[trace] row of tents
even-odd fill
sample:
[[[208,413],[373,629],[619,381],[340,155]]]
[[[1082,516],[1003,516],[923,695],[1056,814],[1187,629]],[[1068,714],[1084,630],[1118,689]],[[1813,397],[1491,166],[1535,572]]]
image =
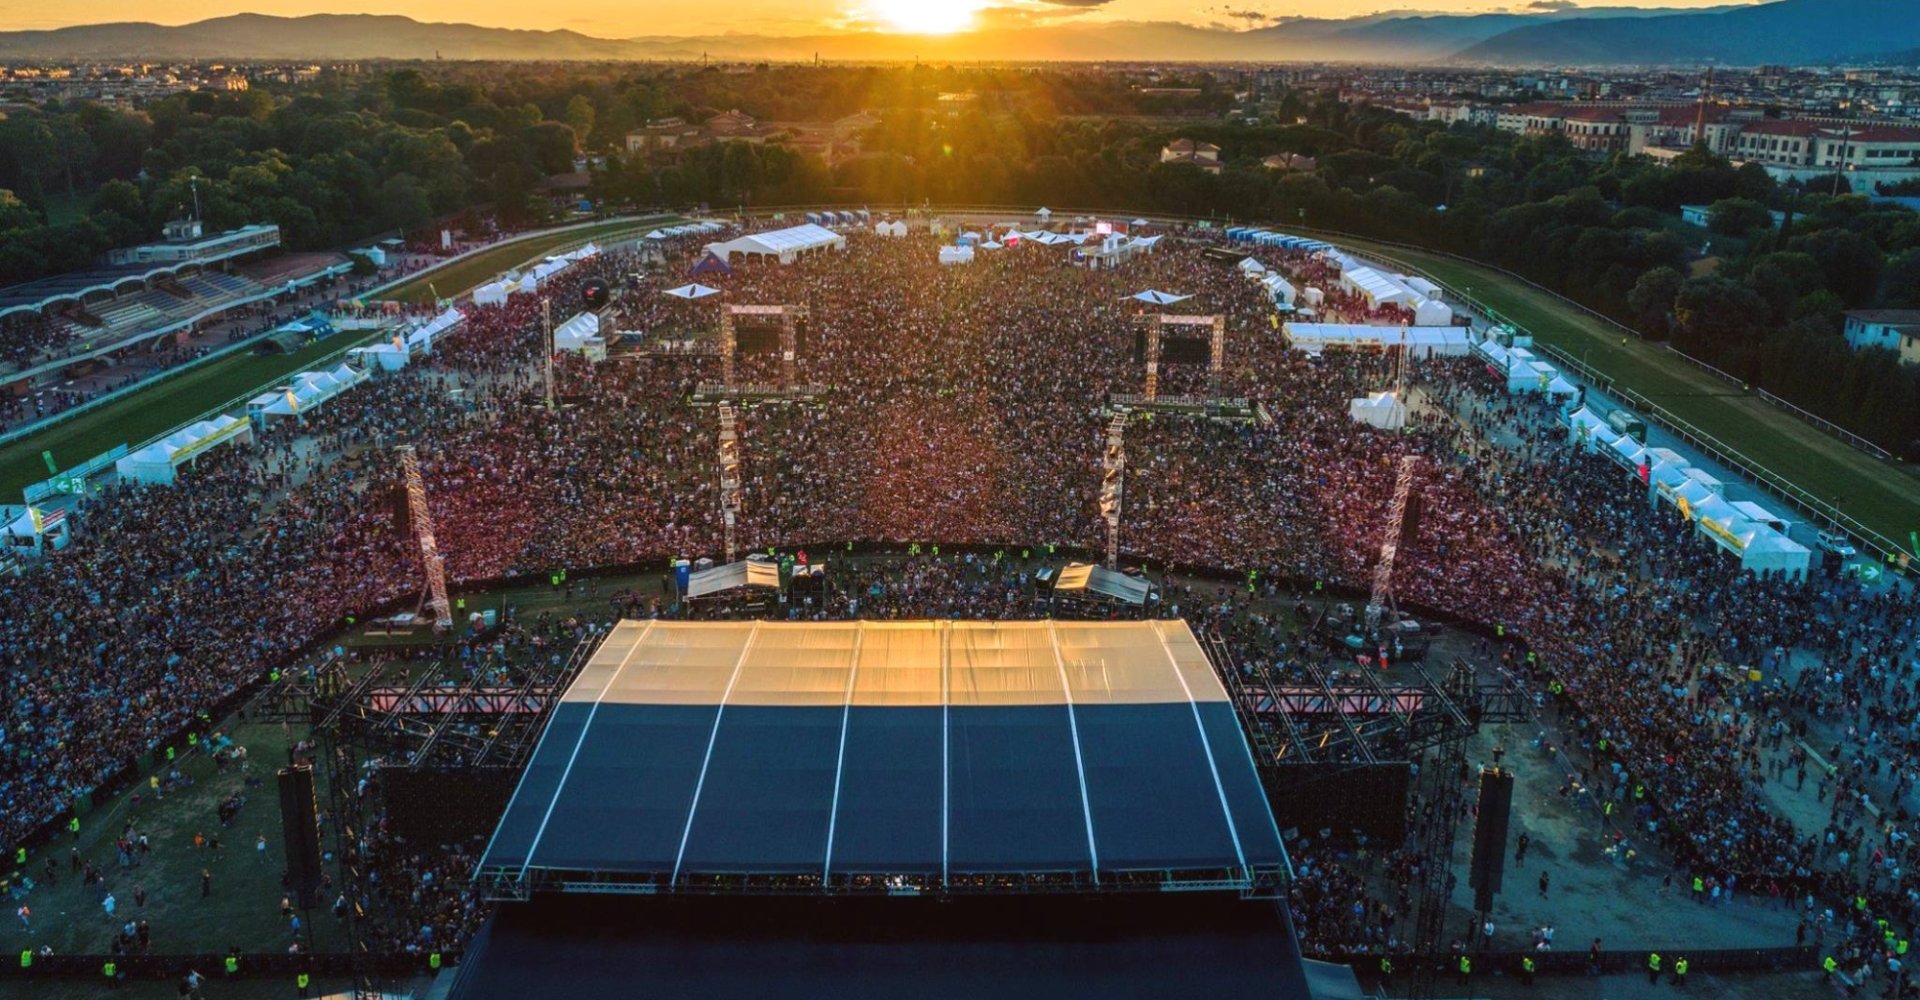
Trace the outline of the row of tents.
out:
[[[642,239],[660,241],[693,235],[702,235],[720,231],[726,227],[721,223],[709,220],[652,230],[645,235]]]
[[[482,285],[474,290],[472,297],[474,303],[481,306],[504,305],[512,293],[536,293],[546,283],[575,263],[598,255],[602,249],[590,242],[582,247],[564,254],[554,255],[523,271],[506,273],[494,281]]]
[[[1558,368],[1538,358],[1530,348],[1521,346],[1505,347],[1497,340],[1490,337],[1474,345],[1474,353],[1483,360],[1497,373],[1505,377],[1509,394],[1538,393],[1557,398],[1572,398],[1580,395],[1580,389],[1562,374]]]
[[[451,307],[432,318],[395,332],[392,340],[348,351],[349,359],[329,368],[296,373],[281,386],[250,399],[240,413],[221,414],[191,423],[116,460],[113,468],[122,482],[169,485],[176,482],[183,468],[191,468],[199,458],[222,446],[251,442],[253,434],[284,418],[302,418],[324,408],[333,399],[368,380],[375,370],[393,370],[403,366],[412,355],[430,352],[433,340],[464,320],[464,315]],[[388,357],[396,355],[402,359],[398,364],[388,363]]]
[[[1695,467],[1673,449],[1646,446],[1615,430],[1607,420],[1584,404],[1565,415],[1570,442],[1609,458],[1647,486],[1649,504],[1665,504],[1694,525],[1699,534],[1739,559],[1743,569],[1759,572],[1779,572],[1791,577],[1805,577],[1812,563],[1812,551],[1788,537],[1789,520],[1756,502],[1728,500],[1723,482],[1706,469]]]
[[[1229,242],[1312,252],[1334,250],[1333,245],[1317,239],[1295,236],[1254,227],[1230,227],[1224,232]]]
[[[851,210],[806,212],[804,218],[807,223],[820,226],[864,226],[870,223],[872,217],[869,211],[863,210]]]

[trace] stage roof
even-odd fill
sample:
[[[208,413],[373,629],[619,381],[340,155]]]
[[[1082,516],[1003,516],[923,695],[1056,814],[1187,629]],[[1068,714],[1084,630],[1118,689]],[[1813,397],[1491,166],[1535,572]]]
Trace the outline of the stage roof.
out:
[[[642,883],[658,891],[727,891],[727,880],[778,875],[794,891],[823,885],[872,888],[895,876],[930,891],[984,891],[984,876],[1041,877],[1079,889],[1244,888],[1284,876],[1285,854],[1236,717],[1208,660],[1185,622],[1102,623],[937,621],[793,623],[628,621],[617,626],[561,701],[485,854],[477,877],[493,896],[515,897],[542,887],[594,892]]]

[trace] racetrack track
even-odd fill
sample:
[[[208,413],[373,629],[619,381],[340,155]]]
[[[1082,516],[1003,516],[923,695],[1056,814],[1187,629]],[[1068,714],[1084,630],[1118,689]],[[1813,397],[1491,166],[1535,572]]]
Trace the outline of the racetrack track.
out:
[[[1896,462],[1878,459],[1758,396],[1694,366],[1663,345],[1635,338],[1540,289],[1498,271],[1435,253],[1340,236],[1333,241],[1403,264],[1493,309],[1617,384],[1642,395],[1718,441],[1748,462],[1838,507],[1895,544],[1903,544],[1911,531],[1920,530],[1920,476]]]

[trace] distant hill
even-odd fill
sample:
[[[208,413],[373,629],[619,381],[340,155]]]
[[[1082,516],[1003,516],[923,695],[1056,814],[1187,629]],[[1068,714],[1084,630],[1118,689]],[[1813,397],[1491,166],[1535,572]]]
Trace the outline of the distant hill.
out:
[[[571,31],[510,30],[449,23],[425,23],[401,16],[363,15],[318,15],[290,18],[243,13],[175,27],[136,22],[80,26],[50,30],[0,33],[0,58],[132,58],[157,59],[220,58],[249,59],[424,59],[438,55],[451,59],[492,60],[531,59],[586,60],[645,58],[627,41],[596,38]]]
[[[1682,13],[1632,19],[1575,17],[1517,27],[1457,52],[1457,61],[1503,64],[1641,65],[1697,63],[1710,60],[1735,65],[1818,63],[1864,59],[1920,46],[1920,3],[1915,0],[1780,0],[1774,3],[1719,11]]]
[[[0,59],[352,59],[555,60],[588,61],[666,59],[864,60],[997,61],[1176,61],[1477,62],[1529,64],[1697,63],[1707,58],[1734,63],[1819,61],[1920,48],[1920,0],[1782,0],[1766,5],[1693,9],[1685,13],[1659,8],[1583,8],[1527,14],[1428,15],[1386,14],[1343,19],[1290,18],[1246,31],[1163,22],[1061,22],[1035,27],[1004,27],[933,37],[867,32],[788,37],[730,33],[697,37],[600,38],[569,30],[514,30],[377,15],[317,15],[289,18],[245,13],[176,27],[134,22],[0,33]]]

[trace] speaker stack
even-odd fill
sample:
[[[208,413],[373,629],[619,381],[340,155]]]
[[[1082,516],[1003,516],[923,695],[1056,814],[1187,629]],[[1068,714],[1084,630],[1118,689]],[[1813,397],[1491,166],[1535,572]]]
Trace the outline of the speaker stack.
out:
[[[1496,766],[1482,770],[1474,838],[1470,863],[1469,884],[1475,891],[1475,912],[1485,913],[1491,910],[1493,897],[1500,891],[1502,885],[1514,782],[1512,773]]]
[[[298,903],[304,910],[316,905],[315,895],[322,873],[320,843],[312,768],[305,763],[278,770],[277,774],[283,836],[289,882],[296,894]]]

